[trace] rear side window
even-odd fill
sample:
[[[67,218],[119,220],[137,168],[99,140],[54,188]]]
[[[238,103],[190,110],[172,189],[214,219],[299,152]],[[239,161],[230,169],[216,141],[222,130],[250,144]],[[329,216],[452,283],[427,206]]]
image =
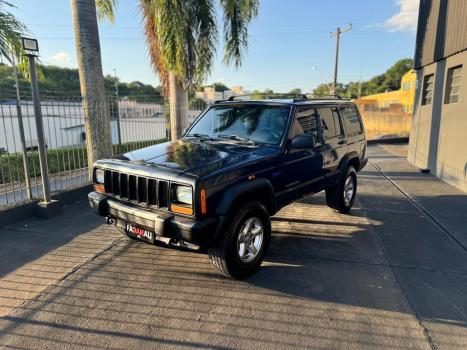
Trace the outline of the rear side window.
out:
[[[330,139],[342,135],[341,127],[338,114],[336,108],[327,107],[325,108],[321,108],[318,110],[321,118],[322,128],[325,139]]]
[[[318,138],[318,128],[316,112],[315,108],[307,107],[298,107],[296,115],[292,126],[291,133],[291,138],[301,134],[313,134],[317,140]]]
[[[359,135],[363,133],[363,128],[355,106],[350,107],[344,107],[340,110],[344,126],[346,133],[346,135],[350,137]]]

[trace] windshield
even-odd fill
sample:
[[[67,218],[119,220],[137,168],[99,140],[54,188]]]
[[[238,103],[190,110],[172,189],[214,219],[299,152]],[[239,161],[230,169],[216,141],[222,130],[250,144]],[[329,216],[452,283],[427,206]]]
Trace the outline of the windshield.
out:
[[[235,140],[249,140],[256,143],[279,144],[282,138],[286,125],[290,110],[290,106],[276,106],[252,105],[250,106],[223,106],[213,107],[206,112],[196,123],[190,130],[187,136],[202,136],[213,138],[229,138]]]

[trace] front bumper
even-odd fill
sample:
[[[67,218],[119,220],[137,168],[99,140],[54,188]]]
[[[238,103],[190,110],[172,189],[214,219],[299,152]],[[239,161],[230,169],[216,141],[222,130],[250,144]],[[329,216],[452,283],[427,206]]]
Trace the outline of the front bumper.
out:
[[[222,218],[210,218],[202,220],[195,220],[175,215],[172,213],[159,210],[153,210],[149,211],[126,203],[121,202],[106,195],[92,191],[88,196],[89,203],[98,215],[105,217],[110,217],[115,220],[115,224],[121,228],[125,228],[127,223],[131,223],[145,228],[154,232],[156,236],[171,238],[187,242],[201,246],[209,246],[217,235]]]

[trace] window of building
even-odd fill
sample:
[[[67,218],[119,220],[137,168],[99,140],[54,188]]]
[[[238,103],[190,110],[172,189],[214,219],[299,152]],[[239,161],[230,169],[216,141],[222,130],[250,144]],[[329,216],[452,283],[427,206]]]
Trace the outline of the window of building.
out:
[[[403,85],[403,90],[405,91],[409,91],[411,87],[411,82],[404,82]]]
[[[447,76],[445,94],[445,104],[453,103],[457,103],[459,100],[461,84],[462,70],[462,65],[454,67],[448,69]]]
[[[359,117],[357,111],[355,107],[345,107],[340,109],[341,113],[344,126],[344,127],[346,131],[346,135],[350,137],[358,135],[363,133],[363,128]]]
[[[328,107],[330,108],[320,108],[319,113],[321,120],[323,132],[325,139],[328,139],[336,137],[342,134],[341,127],[338,114],[337,109]]]
[[[425,76],[423,85],[422,98],[422,105],[428,105],[432,103],[433,94],[434,80],[434,76],[435,75],[432,74]]]
[[[315,108],[305,107],[300,107],[297,111],[295,119],[291,129],[291,133],[290,137],[292,138],[298,135],[303,134],[313,134],[317,140],[318,138],[318,128],[316,112]]]

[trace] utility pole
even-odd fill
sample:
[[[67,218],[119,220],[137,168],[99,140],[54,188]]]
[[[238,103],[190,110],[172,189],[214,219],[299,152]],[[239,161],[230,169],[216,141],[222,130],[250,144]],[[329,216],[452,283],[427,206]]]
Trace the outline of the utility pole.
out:
[[[122,144],[121,135],[121,128],[120,119],[118,101],[119,103],[119,94],[118,85],[117,70],[113,68],[115,80],[115,95],[116,101],[115,108],[116,114],[117,128],[118,144],[120,148]]]
[[[332,90],[332,94],[336,94],[337,79],[338,71],[338,64],[339,52],[340,36],[342,33],[350,31],[352,28],[352,24],[349,24],[349,26],[345,28],[341,29],[339,26],[335,32],[331,32],[331,37],[336,36],[336,52],[335,57],[334,76]]]

